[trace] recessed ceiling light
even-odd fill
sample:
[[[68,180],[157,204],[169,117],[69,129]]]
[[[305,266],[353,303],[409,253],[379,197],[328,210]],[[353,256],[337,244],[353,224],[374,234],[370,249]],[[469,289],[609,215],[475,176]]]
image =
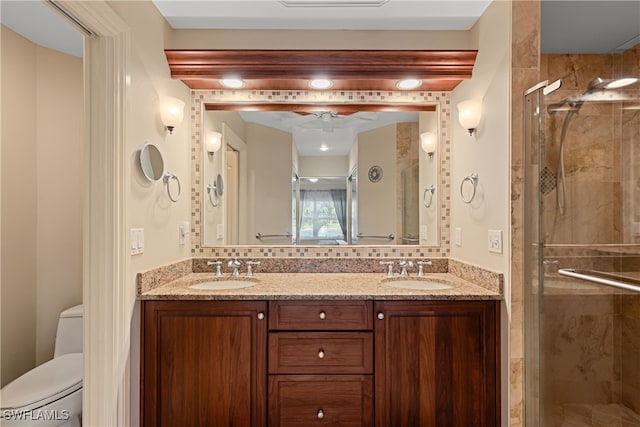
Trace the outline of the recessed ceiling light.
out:
[[[220,81],[222,85],[228,88],[231,88],[236,89],[241,88],[245,86],[245,82],[241,79],[237,78],[225,78]]]
[[[409,90],[414,89],[418,87],[422,84],[422,81],[418,79],[404,79],[399,81],[398,81],[396,85],[399,89],[404,90]]]
[[[315,89],[326,89],[330,88],[333,84],[333,83],[330,79],[322,78],[316,78],[318,79],[313,79],[309,82],[309,86]]]
[[[318,182],[318,178],[309,178],[309,181],[314,183],[317,182]]]
[[[608,89],[614,89],[623,87],[628,86],[637,82],[639,80],[636,78],[619,78],[621,79],[617,79],[613,80],[604,86]]]
[[[320,146],[320,150],[323,151],[327,151],[329,149],[327,145],[324,143],[323,142]]]

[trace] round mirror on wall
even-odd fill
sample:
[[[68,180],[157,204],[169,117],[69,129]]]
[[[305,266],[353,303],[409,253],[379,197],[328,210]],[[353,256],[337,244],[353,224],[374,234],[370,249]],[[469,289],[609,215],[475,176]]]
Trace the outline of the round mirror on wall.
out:
[[[164,177],[164,163],[162,155],[158,147],[150,143],[146,143],[140,151],[140,164],[143,174],[149,181],[154,182],[158,181]]]

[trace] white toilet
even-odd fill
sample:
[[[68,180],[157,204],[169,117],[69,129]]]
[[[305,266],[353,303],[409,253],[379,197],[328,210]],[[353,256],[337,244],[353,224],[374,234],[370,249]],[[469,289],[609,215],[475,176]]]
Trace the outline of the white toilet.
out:
[[[11,382],[0,390],[0,423],[1,427],[16,426],[51,427],[55,426],[76,427],[81,426],[83,365],[83,307],[79,304],[60,313],[56,336],[54,358],[40,365]]]

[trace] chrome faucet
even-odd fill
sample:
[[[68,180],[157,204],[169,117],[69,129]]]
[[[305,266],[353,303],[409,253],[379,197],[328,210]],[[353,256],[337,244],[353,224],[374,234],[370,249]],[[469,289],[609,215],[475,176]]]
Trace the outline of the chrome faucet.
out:
[[[393,275],[393,269],[394,261],[380,261],[380,265],[388,265],[387,274],[388,277],[392,277]]]
[[[246,276],[249,277],[253,276],[252,266],[256,266],[261,264],[260,263],[259,261],[246,261],[247,269]]]
[[[408,276],[407,268],[411,268],[413,267],[413,263],[412,261],[408,261],[404,258],[402,258],[398,263],[398,264],[401,268],[400,276]]]
[[[218,261],[220,260],[213,262],[214,261],[209,261],[207,262],[207,266],[211,266],[214,265],[216,266],[216,271],[215,276],[218,277],[222,276],[221,269],[222,261]]]
[[[419,261],[416,263],[419,267],[419,270],[417,274],[417,276],[421,277],[424,276],[423,266],[427,265],[428,266],[434,265],[432,261]]]
[[[239,276],[239,269],[241,265],[241,262],[237,259],[239,258],[233,258],[235,259],[229,261],[228,263],[228,267],[232,268],[231,276]]]

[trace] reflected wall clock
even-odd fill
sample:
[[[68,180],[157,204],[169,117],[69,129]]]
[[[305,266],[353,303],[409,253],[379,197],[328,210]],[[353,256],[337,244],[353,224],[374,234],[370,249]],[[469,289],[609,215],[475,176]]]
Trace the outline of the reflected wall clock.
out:
[[[370,168],[368,172],[368,177],[371,182],[378,182],[382,179],[383,173],[383,169],[379,166],[375,165]]]

